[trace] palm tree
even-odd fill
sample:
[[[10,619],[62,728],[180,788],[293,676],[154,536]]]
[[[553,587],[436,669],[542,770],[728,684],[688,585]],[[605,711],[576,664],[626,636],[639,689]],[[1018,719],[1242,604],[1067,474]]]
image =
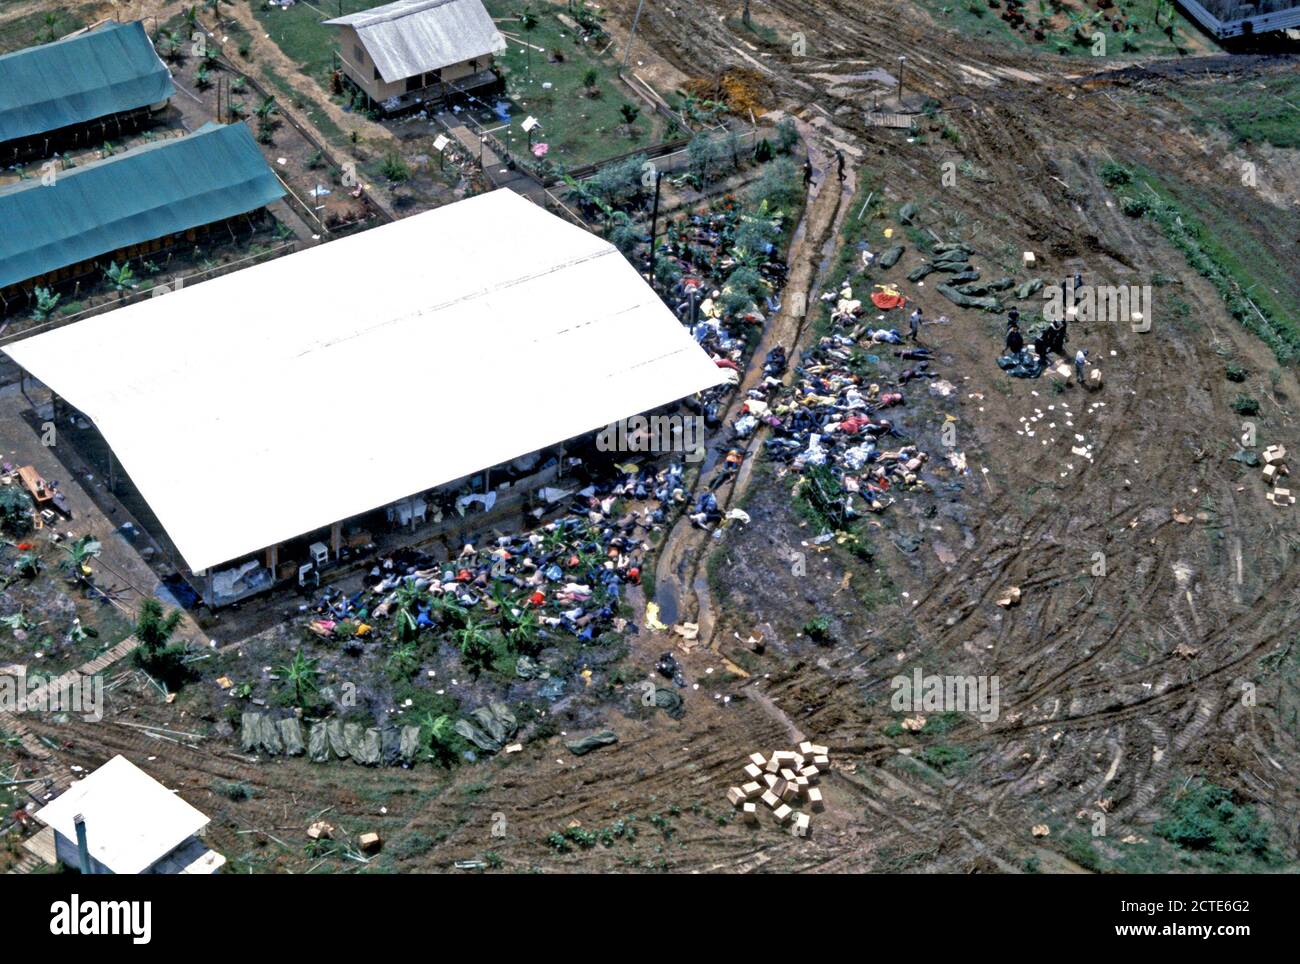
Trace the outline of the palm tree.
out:
[[[399,640],[406,641],[415,637],[418,633],[417,611],[427,601],[429,594],[426,589],[419,588],[413,580],[401,584],[394,592],[392,599],[393,608],[396,614],[396,629]]]
[[[110,262],[110,264],[104,271],[105,279],[120,293],[130,288],[134,288],[136,279],[133,270],[129,267],[129,262],[124,262],[120,267],[114,262]]]
[[[319,660],[306,656],[300,648],[291,661],[276,668],[275,673],[294,688],[294,702],[299,706],[304,706],[304,694],[317,692],[320,672],[318,668]]]
[[[44,15],[43,21],[45,25],[45,32],[37,37],[38,41],[43,43],[52,42],[58,38],[57,29],[61,20],[61,15],[54,12],[49,12]]]
[[[154,653],[166,646],[182,618],[181,610],[175,610],[165,615],[161,604],[157,599],[147,598],[141,605],[135,625],[134,635],[147,652]]]
[[[490,665],[495,655],[492,648],[490,638],[483,626],[472,619],[468,619],[463,627],[455,633],[457,642],[467,669],[476,677],[480,674],[482,670]]]
[[[87,581],[91,573],[89,561],[101,554],[102,547],[100,542],[89,535],[84,535],[73,543],[60,544],[60,548],[69,555],[69,565],[74,575],[78,581]]]
[[[456,734],[450,717],[445,714],[435,716],[431,713],[426,713],[420,724],[421,733],[428,742],[432,753],[437,760],[444,765],[449,765],[455,758],[455,742]]]
[[[430,601],[430,608],[431,616],[441,624],[453,623],[464,624],[468,617],[468,610],[459,604],[452,595],[446,593],[433,596]]]

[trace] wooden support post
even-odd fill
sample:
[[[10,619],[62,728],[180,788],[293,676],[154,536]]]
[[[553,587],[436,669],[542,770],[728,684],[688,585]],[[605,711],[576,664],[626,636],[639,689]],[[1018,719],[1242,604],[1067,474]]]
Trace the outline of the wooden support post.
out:
[[[279,543],[266,548],[266,567],[271,571],[273,583],[278,579],[278,555]]]
[[[331,549],[334,555],[335,559],[338,559],[342,548],[342,521],[335,521],[331,527]],[[414,516],[412,513],[412,521],[414,521]]]

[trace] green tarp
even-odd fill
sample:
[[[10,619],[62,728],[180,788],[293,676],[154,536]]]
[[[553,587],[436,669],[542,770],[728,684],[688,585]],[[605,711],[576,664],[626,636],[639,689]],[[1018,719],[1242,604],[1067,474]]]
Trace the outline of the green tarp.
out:
[[[166,101],[174,92],[171,75],[157,55],[140,22],[111,24],[90,32],[0,56],[0,142],[32,136]]]
[[[245,123],[226,126],[209,124],[190,135],[152,143],[58,174],[52,186],[33,178],[0,188],[0,224],[18,228],[0,232],[0,288],[137,244],[258,209],[285,195],[284,189],[267,164]]]

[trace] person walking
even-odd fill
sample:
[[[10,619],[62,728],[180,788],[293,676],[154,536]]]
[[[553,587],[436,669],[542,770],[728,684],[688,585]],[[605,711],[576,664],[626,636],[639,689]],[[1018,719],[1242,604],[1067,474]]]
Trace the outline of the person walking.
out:
[[[1077,381],[1081,385],[1085,385],[1085,365],[1087,360],[1088,352],[1081,347],[1077,351],[1075,355],[1074,362]]]
[[[914,342],[919,342],[919,331],[922,320],[922,311],[919,306],[914,310],[909,317],[909,337]]]
[[[842,151],[837,149],[835,153],[837,164],[837,172],[839,182],[843,183],[846,177],[845,170],[845,160]]]

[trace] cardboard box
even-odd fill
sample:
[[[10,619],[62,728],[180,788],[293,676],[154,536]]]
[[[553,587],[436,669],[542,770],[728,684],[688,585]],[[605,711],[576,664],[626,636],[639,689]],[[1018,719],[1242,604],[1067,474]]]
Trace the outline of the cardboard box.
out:
[[[814,812],[822,812],[824,808],[822,793],[820,789],[814,787],[809,789],[807,794],[810,807]]]
[[[738,806],[745,802],[746,796],[743,790],[739,787],[730,787],[727,792],[727,800],[734,806]]]

